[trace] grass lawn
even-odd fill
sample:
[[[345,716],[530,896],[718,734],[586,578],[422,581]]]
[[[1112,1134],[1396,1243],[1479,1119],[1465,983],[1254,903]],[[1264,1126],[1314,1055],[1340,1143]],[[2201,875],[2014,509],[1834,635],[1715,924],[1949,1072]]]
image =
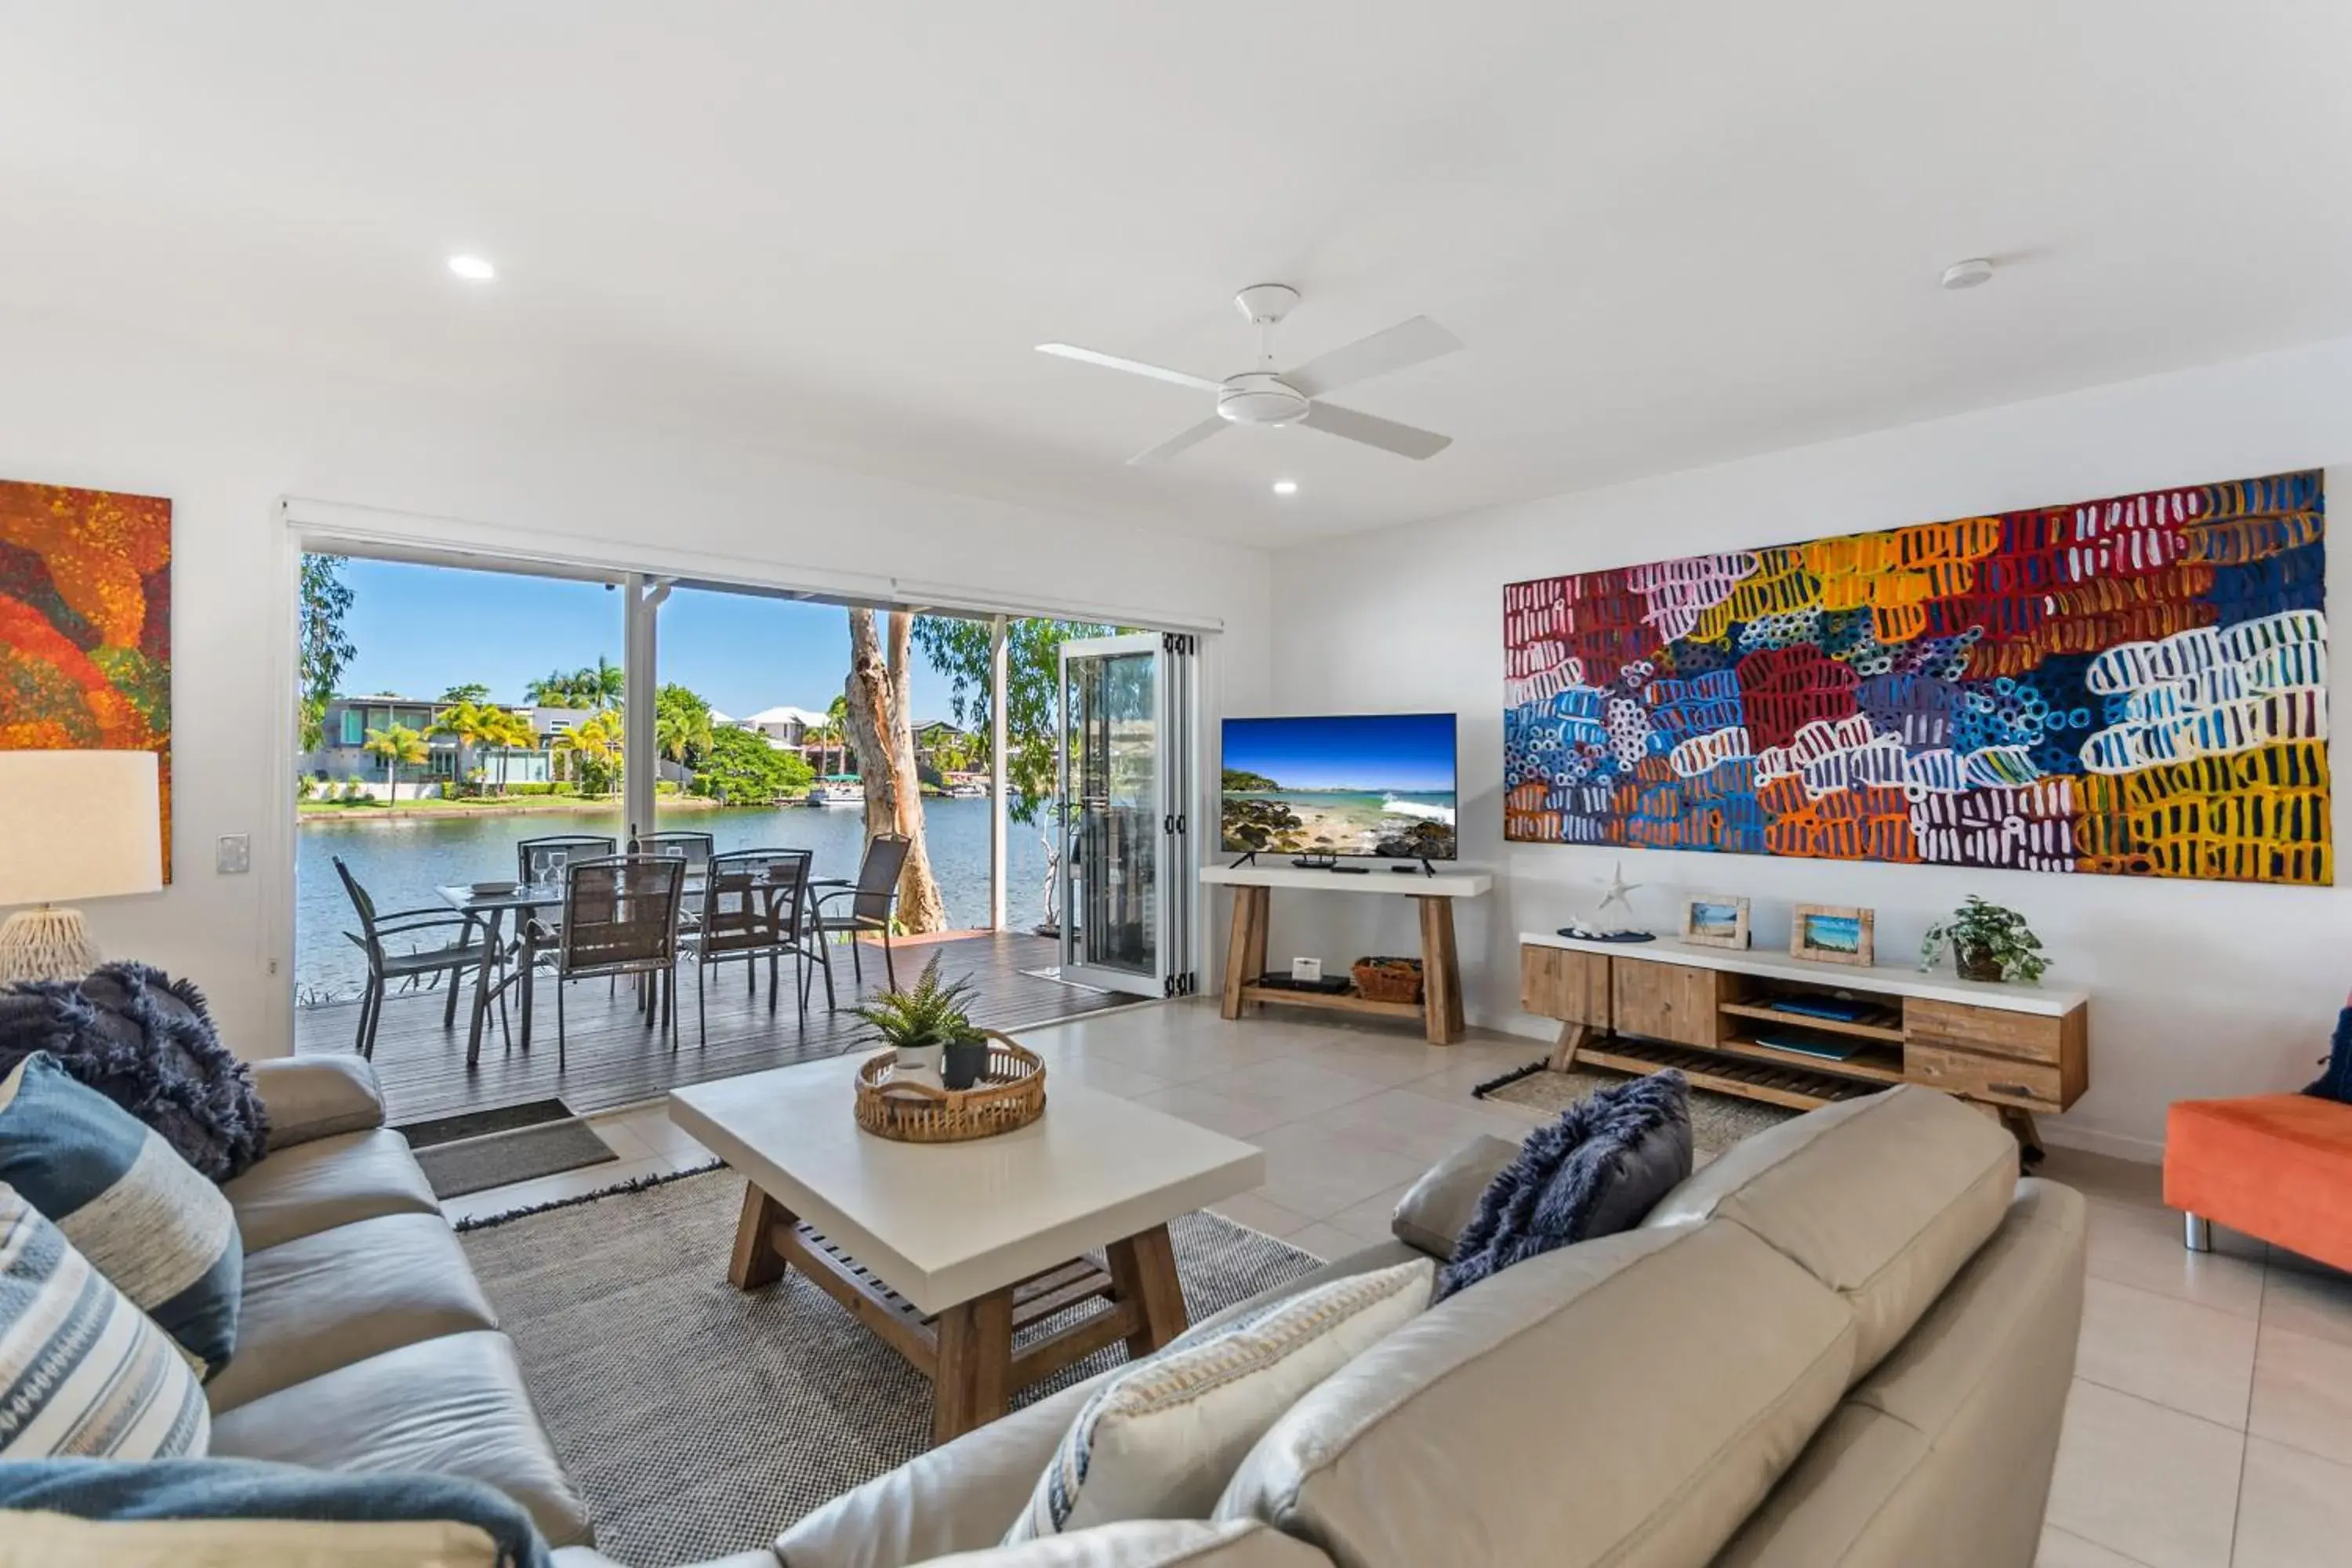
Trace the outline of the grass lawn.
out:
[[[383,817],[415,815],[495,815],[608,811],[620,805],[620,795],[583,796],[573,795],[531,795],[404,798],[394,805],[374,799],[349,800],[305,800],[298,803],[298,815],[306,817],[354,816]],[[664,808],[693,809],[718,806],[717,802],[696,796],[664,795]]]

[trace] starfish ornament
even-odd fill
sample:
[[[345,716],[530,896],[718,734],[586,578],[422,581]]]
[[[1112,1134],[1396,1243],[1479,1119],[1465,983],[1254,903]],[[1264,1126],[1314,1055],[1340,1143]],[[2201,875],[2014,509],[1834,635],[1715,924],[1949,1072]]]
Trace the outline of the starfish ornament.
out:
[[[1624,908],[1629,918],[1633,913],[1629,896],[1632,891],[1639,889],[1643,884],[1629,883],[1622,878],[1622,860],[1614,866],[1611,881],[1605,885],[1602,898],[1596,910],[1596,916],[1604,914],[1612,904]]]

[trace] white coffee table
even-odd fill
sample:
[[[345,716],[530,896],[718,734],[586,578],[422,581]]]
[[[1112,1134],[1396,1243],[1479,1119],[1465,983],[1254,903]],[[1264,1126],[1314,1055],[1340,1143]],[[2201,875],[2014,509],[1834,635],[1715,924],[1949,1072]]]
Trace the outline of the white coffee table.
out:
[[[850,1064],[828,1061],[672,1090],[670,1118],[744,1176],[748,1185],[728,1277],[740,1289],[758,1289],[796,1265],[934,1383],[936,1441],[943,1441],[1004,1414],[1012,1394],[1120,1339],[1138,1356],[1160,1349],[1187,1325],[1167,1226],[1169,1219],[1262,1184],[1265,1158],[1257,1148],[1110,1095],[1048,1079],[1048,1107],[1040,1121],[1013,1133],[955,1144],[906,1144],[866,1133],[855,1123]],[[1039,1321],[1094,1300],[1100,1309],[1017,1350],[1014,1336]],[[1081,1255],[1101,1247],[1107,1268]]]

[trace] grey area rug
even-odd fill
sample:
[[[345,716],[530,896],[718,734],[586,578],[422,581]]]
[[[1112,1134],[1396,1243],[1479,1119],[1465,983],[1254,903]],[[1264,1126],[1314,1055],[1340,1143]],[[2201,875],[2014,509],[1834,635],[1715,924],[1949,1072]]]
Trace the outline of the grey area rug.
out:
[[[1763,1102],[1694,1088],[1689,1091],[1694,1148],[1696,1154],[1711,1158],[1735,1143],[1801,1114],[1795,1110]],[[1605,1070],[1578,1068],[1563,1073],[1539,1071],[1490,1091],[1486,1098],[1557,1113],[1601,1088],[1627,1081],[1626,1074]]]
[[[583,1121],[568,1120],[422,1147],[414,1152],[436,1197],[446,1199],[615,1160],[617,1156]]]
[[[602,1550],[618,1561],[650,1568],[762,1547],[801,1515],[929,1447],[930,1385],[834,1300],[794,1272],[758,1293],[739,1293],[724,1279],[743,1185],[730,1172],[714,1171],[467,1231],[462,1242],[520,1355],[527,1384],[565,1469],[587,1499]],[[1195,1321],[1313,1268],[1310,1256],[1217,1216],[1197,1212],[1171,1222],[1171,1237],[1190,1312]],[[1115,1346],[1015,1397],[1024,1405],[1123,1360]]]

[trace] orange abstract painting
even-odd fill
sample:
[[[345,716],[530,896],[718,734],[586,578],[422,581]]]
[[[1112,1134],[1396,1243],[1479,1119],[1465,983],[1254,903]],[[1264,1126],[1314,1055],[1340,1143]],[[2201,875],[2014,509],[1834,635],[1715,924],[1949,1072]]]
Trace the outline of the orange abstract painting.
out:
[[[163,795],[163,880],[171,880],[171,710],[170,659],[172,503],[167,499],[0,480],[0,750],[152,750],[157,753]]]

